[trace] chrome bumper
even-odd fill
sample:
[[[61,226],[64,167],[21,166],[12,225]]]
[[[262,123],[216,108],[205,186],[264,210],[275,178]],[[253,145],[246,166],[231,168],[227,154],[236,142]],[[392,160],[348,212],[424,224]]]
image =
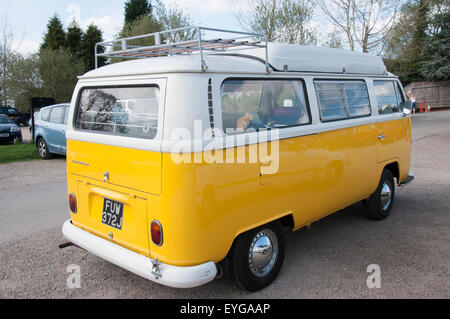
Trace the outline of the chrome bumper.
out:
[[[62,231],[64,236],[71,242],[95,255],[144,278],[166,286],[177,288],[191,288],[200,286],[209,282],[215,279],[217,272],[217,268],[214,262],[209,262],[200,265],[188,267],[181,267],[165,264],[151,259],[94,235],[75,226],[68,220],[63,226]]]

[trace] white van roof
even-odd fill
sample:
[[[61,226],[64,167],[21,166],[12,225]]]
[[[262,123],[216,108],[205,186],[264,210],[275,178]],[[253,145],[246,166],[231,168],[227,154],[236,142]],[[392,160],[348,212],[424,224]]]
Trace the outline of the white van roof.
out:
[[[254,40],[264,36],[237,31],[231,31],[198,27],[189,27],[107,42],[98,43],[96,49],[96,57],[137,59],[136,60],[113,64],[94,70],[80,78],[88,78],[185,72],[254,73],[268,73],[266,71],[293,72],[334,73],[344,74],[389,75],[382,59],[376,56],[337,49],[275,43],[269,43],[264,40]],[[130,42],[137,39],[150,38],[156,43],[160,43],[164,34],[172,34],[194,29],[200,37],[194,40],[144,46],[131,45]],[[206,32],[216,32],[229,33],[240,36],[234,39],[208,38],[202,35]],[[101,46],[105,47],[107,51],[99,54],[97,50]]]

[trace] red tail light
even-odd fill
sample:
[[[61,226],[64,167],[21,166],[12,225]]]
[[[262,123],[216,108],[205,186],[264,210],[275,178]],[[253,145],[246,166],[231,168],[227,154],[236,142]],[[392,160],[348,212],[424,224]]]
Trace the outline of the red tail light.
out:
[[[151,224],[151,237],[154,244],[158,246],[162,246],[163,242],[163,233],[162,226],[160,222],[156,220],[153,220]]]
[[[75,214],[77,213],[77,203],[75,195],[73,193],[69,195],[69,204],[71,212]]]

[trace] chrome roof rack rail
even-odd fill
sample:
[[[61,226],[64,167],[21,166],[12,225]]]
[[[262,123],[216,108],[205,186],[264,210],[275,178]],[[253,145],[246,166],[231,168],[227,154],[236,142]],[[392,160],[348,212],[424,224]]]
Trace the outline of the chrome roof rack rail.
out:
[[[110,41],[97,43],[95,47],[95,67],[98,68],[98,58],[102,57],[106,58],[137,59],[156,57],[194,54],[198,54],[200,58],[202,72],[208,69],[206,62],[205,56],[212,53],[231,52],[247,49],[256,48],[265,48],[265,62],[268,73],[270,69],[268,58],[268,43],[267,39],[264,35],[245,32],[210,28],[195,26],[181,28],[114,40]],[[151,45],[141,45],[133,44],[133,42],[145,41],[144,38]],[[99,52],[99,47],[103,47],[103,52]]]

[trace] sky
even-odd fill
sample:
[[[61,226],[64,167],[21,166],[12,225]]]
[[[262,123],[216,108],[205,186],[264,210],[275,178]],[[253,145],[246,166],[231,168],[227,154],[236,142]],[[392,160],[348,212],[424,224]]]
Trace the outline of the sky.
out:
[[[13,48],[25,54],[34,52],[38,49],[46,30],[46,26],[49,20],[55,13],[59,16],[65,27],[75,19],[84,28],[91,23],[97,24],[103,31],[104,40],[112,40],[120,29],[123,23],[125,0],[0,0],[0,21],[1,25],[6,20],[14,35],[14,43]],[[189,14],[195,25],[234,30],[243,30],[234,15],[234,9],[240,6],[239,2],[235,0],[163,0],[164,3],[170,4],[175,2],[177,6]]]

